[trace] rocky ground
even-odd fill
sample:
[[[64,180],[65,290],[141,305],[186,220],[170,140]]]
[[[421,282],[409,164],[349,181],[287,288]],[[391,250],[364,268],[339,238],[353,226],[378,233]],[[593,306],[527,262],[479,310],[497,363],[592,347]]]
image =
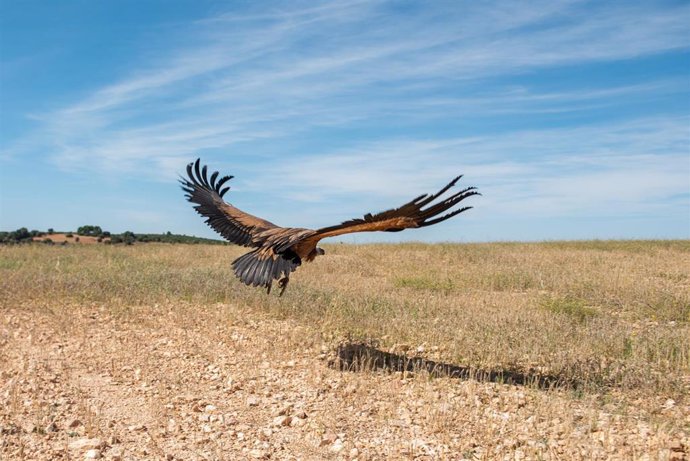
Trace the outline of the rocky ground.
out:
[[[634,402],[624,411],[614,395],[575,395],[572,391],[433,377],[427,374],[340,371],[328,364],[334,357],[334,342],[293,321],[270,318],[256,311],[220,304],[212,306],[146,306],[120,309],[96,304],[85,306],[20,306],[0,312],[0,458],[16,460],[102,459],[221,460],[262,459],[288,460],[453,459],[687,459],[690,408],[668,399],[644,403],[656,411],[637,411]]]

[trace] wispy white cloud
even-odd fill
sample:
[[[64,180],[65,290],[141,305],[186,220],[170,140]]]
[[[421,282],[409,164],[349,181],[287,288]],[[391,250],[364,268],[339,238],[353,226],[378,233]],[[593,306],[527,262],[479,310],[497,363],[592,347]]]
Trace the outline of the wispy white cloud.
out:
[[[28,145],[42,148],[63,167],[81,166],[103,171],[131,171],[141,164],[169,165],[205,150],[231,147],[236,144],[269,137],[279,139],[320,126],[341,126],[387,116],[423,120],[441,116],[472,117],[514,113],[551,113],[590,109],[634,93],[658,91],[659,83],[543,93],[515,87],[493,87],[490,91],[464,90],[458,82],[490,76],[521,73],[535,68],[608,59],[625,59],[689,46],[683,20],[690,14],[689,4],[660,9],[649,6],[601,5],[574,1],[559,1],[525,7],[521,2],[501,2],[482,8],[471,2],[446,4],[435,8],[417,8],[414,14],[397,14],[395,5],[384,2],[327,3],[295,9],[277,5],[238,14],[222,14],[198,23],[198,38],[190,45],[157,60],[151,67],[133,70],[131,76],[106,86],[74,104],[35,117],[43,123]],[[17,139],[15,149],[27,149],[27,143]],[[157,174],[171,175],[167,168],[154,168]]]

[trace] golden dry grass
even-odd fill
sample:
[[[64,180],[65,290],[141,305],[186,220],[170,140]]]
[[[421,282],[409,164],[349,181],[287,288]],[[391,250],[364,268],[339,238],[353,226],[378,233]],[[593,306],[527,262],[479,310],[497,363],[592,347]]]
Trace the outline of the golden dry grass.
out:
[[[150,245],[145,246],[80,248],[8,247],[2,249],[0,299],[3,306],[15,306],[30,302],[103,302],[118,308],[159,303],[196,302],[201,310],[206,303],[238,303],[285,318],[303,321],[328,336],[375,340],[384,348],[404,343],[436,352],[435,357],[456,364],[484,369],[541,370],[589,386],[613,386],[637,391],[683,393],[690,364],[690,241],[635,242],[571,242],[573,243],[437,245],[327,245],[327,256],[295,272],[285,297],[266,296],[262,290],[246,288],[232,276],[229,264],[243,250],[232,247]]]
[[[526,386],[539,403],[532,413],[570,411],[581,400],[588,409],[621,415],[636,414],[665,434],[660,440],[687,440],[690,418],[687,414],[690,379],[690,241],[594,241],[578,242],[467,244],[325,245],[327,255],[296,271],[282,299],[242,285],[232,275],[229,263],[243,251],[235,247],[192,245],[79,246],[75,247],[18,246],[0,248],[0,308],[9,315],[41,313],[62,333],[84,331],[82,315],[97,308],[114,320],[159,332],[166,327],[159,317],[166,314],[171,329],[180,329],[223,341],[233,323],[264,319],[283,325],[276,328],[286,340],[275,345],[287,355],[293,347],[309,347],[284,329],[298,328],[309,344],[321,342],[333,348],[339,341],[364,342],[383,350],[427,358],[483,372],[521,373],[536,378],[547,375],[559,379],[550,391]],[[453,408],[430,408],[429,430],[449,438],[453,435]],[[16,358],[17,351],[0,350],[0,361]],[[463,456],[485,458],[487,451],[469,449]],[[317,451],[304,457],[315,460],[324,454]],[[472,435],[480,440],[491,440],[491,435]],[[676,409],[669,412],[661,411],[662,404]],[[583,452],[582,458],[596,458],[591,452]],[[571,421],[572,415],[563,415],[560,421]],[[539,455],[551,459],[546,448]]]

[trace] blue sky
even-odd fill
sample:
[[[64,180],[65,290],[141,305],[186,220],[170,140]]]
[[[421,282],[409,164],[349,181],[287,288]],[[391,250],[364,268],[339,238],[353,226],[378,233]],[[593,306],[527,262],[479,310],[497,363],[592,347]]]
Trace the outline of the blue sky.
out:
[[[453,1],[250,2],[188,1],[0,1],[0,229],[71,229],[91,223],[112,231],[165,232],[215,236],[185,201],[175,179],[197,155],[212,168],[236,175],[226,199],[239,207],[281,225],[318,228],[398,205],[415,196],[438,189],[456,174],[465,173],[464,184],[478,186],[484,196],[470,199],[476,208],[438,226],[394,234],[359,234],[348,241],[470,241],[617,238],[690,238],[690,27],[690,2],[627,2],[575,1],[493,2]]]

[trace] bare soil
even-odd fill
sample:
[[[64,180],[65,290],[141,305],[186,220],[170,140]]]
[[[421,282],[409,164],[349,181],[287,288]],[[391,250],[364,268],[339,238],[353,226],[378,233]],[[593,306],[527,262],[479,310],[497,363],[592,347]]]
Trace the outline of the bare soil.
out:
[[[656,424],[649,414],[617,413],[591,398],[576,399],[568,392],[464,379],[436,378],[424,373],[387,373],[342,371],[328,366],[334,349],[306,328],[288,320],[276,320],[226,305],[207,306],[204,311],[190,306],[144,306],[115,314],[105,307],[68,305],[39,310],[20,308],[3,311],[1,328],[3,363],[0,379],[0,451],[5,459],[82,459],[86,456],[101,456],[106,459],[224,460],[245,459],[655,459],[686,459],[689,436],[665,424]],[[687,406],[659,399],[657,412],[687,426],[690,416]]]
[[[88,236],[84,236],[73,234],[69,237],[64,233],[55,233],[53,234],[46,234],[40,237],[33,237],[33,242],[44,242],[48,239],[54,243],[59,244],[65,242],[71,244],[92,244],[105,243],[111,240],[109,237],[103,238],[99,243],[98,237]]]

